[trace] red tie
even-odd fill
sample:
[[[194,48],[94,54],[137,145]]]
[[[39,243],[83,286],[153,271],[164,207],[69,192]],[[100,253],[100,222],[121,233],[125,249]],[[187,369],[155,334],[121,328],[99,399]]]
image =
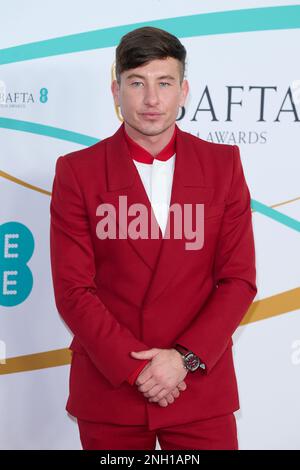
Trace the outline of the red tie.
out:
[[[154,157],[147,150],[141,146],[130,137],[127,133],[125,129],[124,122],[123,125],[123,129],[125,138],[131,155],[133,159],[139,162],[151,164],[153,163],[154,159],[164,161],[168,160],[171,156],[175,154],[176,150],[176,134],[177,128],[175,123],[174,132],[171,139],[167,145]]]

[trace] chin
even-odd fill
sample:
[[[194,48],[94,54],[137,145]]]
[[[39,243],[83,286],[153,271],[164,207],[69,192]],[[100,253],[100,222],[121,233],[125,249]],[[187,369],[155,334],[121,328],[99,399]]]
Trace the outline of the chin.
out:
[[[136,128],[139,132],[143,133],[150,136],[153,135],[157,135],[167,130],[172,124],[173,123],[158,123],[152,122],[154,123],[149,123],[141,125],[137,125]]]

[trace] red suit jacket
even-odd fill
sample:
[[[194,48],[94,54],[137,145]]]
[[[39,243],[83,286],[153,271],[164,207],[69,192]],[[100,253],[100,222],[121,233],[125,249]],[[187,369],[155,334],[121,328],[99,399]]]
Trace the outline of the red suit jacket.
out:
[[[257,292],[256,283],[255,256],[249,189],[245,180],[238,146],[210,143],[177,128],[175,166],[170,204],[204,204],[204,246],[197,250],[187,250],[185,243],[192,240],[173,236],[163,238],[159,228],[159,238],[133,238],[129,236],[101,239],[97,236],[96,227],[101,218],[97,214],[97,207],[106,202],[116,207],[116,226],[126,233],[126,228],[118,213],[119,196],[127,196],[127,207],[140,202],[148,208],[149,225],[152,208],[125,141],[124,122],[113,135],[87,148],[61,156],[57,159],[50,209],[51,218],[50,237],[51,266],[56,306],[61,316],[74,335],[70,348],[72,352],[67,410],[72,415],[85,420],[123,424],[148,424],[149,429],[180,424],[233,412],[240,408],[232,351],[232,335],[245,315]],[[132,357],[129,352],[153,348],[172,348],[176,343],[182,344],[199,356],[206,365],[206,369],[187,373],[185,380],[187,387],[174,402],[166,407],[148,401],[135,385],[128,382],[142,362]]]

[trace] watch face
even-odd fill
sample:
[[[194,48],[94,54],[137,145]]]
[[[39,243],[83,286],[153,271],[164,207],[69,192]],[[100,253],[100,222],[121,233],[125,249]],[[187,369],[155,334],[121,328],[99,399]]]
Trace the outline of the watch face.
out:
[[[185,357],[186,367],[189,369],[187,370],[193,371],[197,369],[199,367],[200,363],[200,359],[195,354],[191,353],[190,353]]]

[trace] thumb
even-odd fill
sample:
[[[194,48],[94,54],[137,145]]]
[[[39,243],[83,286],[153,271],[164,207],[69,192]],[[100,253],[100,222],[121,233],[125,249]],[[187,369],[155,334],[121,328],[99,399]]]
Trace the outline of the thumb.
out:
[[[158,352],[156,348],[150,348],[152,349],[141,351],[137,351],[139,352],[132,351],[131,354],[135,357],[139,359],[150,359],[154,357],[157,353]]]

